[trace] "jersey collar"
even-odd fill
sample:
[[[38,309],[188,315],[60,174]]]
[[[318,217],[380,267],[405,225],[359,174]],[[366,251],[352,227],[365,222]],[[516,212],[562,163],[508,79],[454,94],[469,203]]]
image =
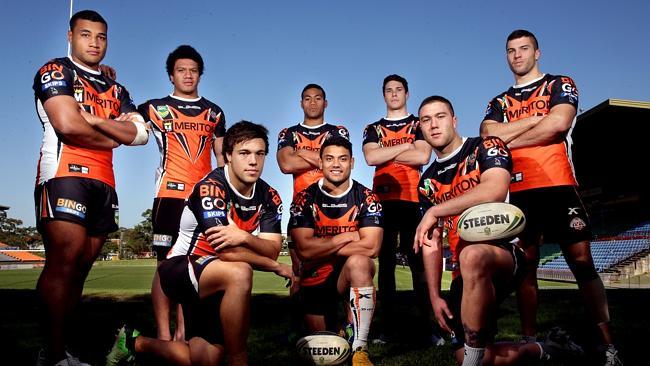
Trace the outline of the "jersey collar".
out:
[[[88,68],[76,62],[69,56],[68,57],[68,58],[74,65],[83,70],[89,73],[96,75],[101,75],[101,71]]]
[[[541,74],[543,75],[525,84],[515,85],[514,84],[513,88],[517,89],[525,87],[537,82],[542,79],[547,75],[545,74]]]
[[[353,180],[349,177],[349,185],[347,189],[345,191],[338,195],[332,195],[326,192],[323,188],[323,186],[324,178],[320,178],[318,181],[318,186],[322,193],[329,197],[334,198],[339,198],[343,197],[349,193],[351,189],[353,184]]]
[[[439,162],[445,162],[449,160],[458,154],[464,145],[467,140],[467,137],[462,137],[462,144],[450,154],[447,156],[443,158],[436,158],[436,161]]]
[[[177,96],[172,95],[174,94],[170,94],[169,96],[174,99],[175,99],[186,102],[196,102],[198,101],[203,97],[199,96],[196,98],[184,98]]]
[[[412,113],[410,113],[406,115],[401,117],[395,118],[384,117],[383,119],[387,121],[398,121],[402,120],[407,119],[407,118],[412,116]]]
[[[303,123],[305,122],[300,123],[299,125],[305,128],[310,129],[316,129],[321,127],[327,124],[328,123],[324,121],[323,123],[315,126],[310,126]]]

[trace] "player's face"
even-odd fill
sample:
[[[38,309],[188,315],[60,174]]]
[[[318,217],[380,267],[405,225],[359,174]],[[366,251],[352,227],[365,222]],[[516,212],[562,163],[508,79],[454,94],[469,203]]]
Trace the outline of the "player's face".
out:
[[[403,108],[406,104],[409,95],[406,91],[402,83],[398,81],[390,80],[386,85],[384,89],[384,99],[389,110],[397,110]]]
[[[107,31],[106,27],[103,23],[90,21],[88,20],[80,19],[76,21],[73,29],[68,32],[68,40],[71,45],[71,56],[74,61],[90,68],[97,69],[101,61],[104,57],[107,49]]]
[[[535,49],[533,39],[529,37],[522,37],[509,41],[507,44],[507,60],[510,68],[513,73],[518,76],[524,76],[531,72],[535,67],[537,63],[537,59],[540,57],[540,53],[539,49]]]
[[[442,151],[453,142],[457,134],[456,128],[457,124],[457,120],[446,103],[436,101],[425,105],[420,110],[420,126],[425,139],[435,150]]]
[[[170,80],[174,86],[175,92],[179,92],[184,95],[197,96],[197,90],[200,79],[198,63],[190,59],[179,59],[175,62],[173,71]]]
[[[327,106],[327,102],[323,96],[322,91],[316,88],[311,88],[304,91],[301,102],[301,106],[304,112],[305,118],[315,119],[322,118],[324,114],[324,111]]]
[[[266,153],[266,147],[264,141],[260,138],[248,140],[235,144],[232,154],[227,155],[229,171],[231,182],[236,187],[243,187],[252,185],[260,178],[264,165]]]
[[[325,180],[335,185],[338,185],[342,183],[347,182],[351,174],[351,171],[354,166],[354,160],[351,156],[350,152],[345,148],[341,146],[336,146],[332,145],[325,148],[322,153],[321,163],[321,167],[323,174]]]

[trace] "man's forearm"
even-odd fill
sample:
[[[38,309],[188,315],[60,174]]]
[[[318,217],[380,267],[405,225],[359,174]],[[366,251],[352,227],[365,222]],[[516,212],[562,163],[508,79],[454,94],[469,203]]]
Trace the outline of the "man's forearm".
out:
[[[544,116],[533,116],[512,122],[506,123],[501,123],[494,121],[484,121],[480,127],[480,133],[481,137],[493,136],[498,137],[505,142],[508,143],[527,131],[533,128]]]
[[[276,272],[279,266],[278,262],[270,258],[258,254],[247,248],[239,247],[234,247],[222,250],[218,254],[219,259],[229,262],[245,262],[251,265],[254,269],[269,272]]]
[[[364,149],[364,156],[367,164],[371,166],[375,166],[383,164],[392,161],[400,154],[413,148],[412,146],[405,144],[396,145],[385,147],[378,147],[378,144],[374,144],[377,146],[373,148],[368,148]]]

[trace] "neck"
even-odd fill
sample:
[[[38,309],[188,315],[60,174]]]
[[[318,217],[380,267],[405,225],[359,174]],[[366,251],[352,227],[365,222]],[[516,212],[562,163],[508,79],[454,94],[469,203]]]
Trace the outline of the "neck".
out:
[[[535,66],[531,71],[524,75],[519,75],[515,74],[515,85],[521,85],[526,84],[533,80],[540,78],[543,75],[539,70],[537,66]]]
[[[441,159],[447,157],[459,147],[462,145],[463,141],[462,137],[458,134],[456,133],[452,141],[448,144],[440,149],[436,148],[434,150],[436,154],[437,158]]]
[[[97,64],[88,64],[84,62],[78,58],[73,54],[71,54],[71,58],[74,62],[83,66],[90,69],[98,71],[99,69],[99,63]]]
[[[407,109],[405,105],[404,107],[397,109],[387,109],[386,117],[391,119],[400,118],[408,115]]]
[[[349,177],[338,184],[327,180],[323,178],[323,182],[322,187],[324,191],[331,195],[336,196],[341,194],[345,192],[349,188],[351,181]]]
[[[185,93],[176,89],[175,88],[172,94],[174,96],[187,99],[194,99],[198,98],[198,90],[193,91],[192,93]]]
[[[318,118],[312,118],[305,116],[304,119],[303,124],[310,126],[315,126],[320,125],[324,123],[324,116],[316,117]]]
[[[255,183],[249,184],[241,181],[237,177],[232,171],[231,165],[227,165],[228,167],[228,180],[232,187],[236,190],[242,195],[248,198],[252,193]]]

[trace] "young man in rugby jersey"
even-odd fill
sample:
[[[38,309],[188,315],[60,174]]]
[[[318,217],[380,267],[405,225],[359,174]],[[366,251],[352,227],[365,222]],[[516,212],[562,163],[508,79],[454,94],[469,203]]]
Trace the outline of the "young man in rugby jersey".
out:
[[[223,145],[224,167],[215,169],[196,184],[187,200],[181,219],[179,235],[168,257],[158,268],[162,289],[170,299],[181,304],[183,309],[187,342],[162,340],[141,336],[136,331],[123,326],[107,359],[107,365],[116,365],[123,361],[132,361],[136,354],[147,354],[159,360],[182,365],[217,365],[226,357],[229,365],[248,365],[246,347],[253,269],[272,272],[286,278],[293,278],[290,266],[276,262],[282,239],[280,227],[282,208],[282,202],[277,192],[260,178],[268,149],[267,130],[263,126],[242,120],[229,128],[225,135]]]
[[[117,220],[118,207],[112,161],[112,150],[120,145],[142,145],[148,141],[147,128],[132,102],[127,89],[100,72],[100,63],[105,55],[107,47],[107,23],[98,12],[85,10],[72,15],[67,38],[72,48],[70,57],[52,59],[39,69],[35,77],[33,87],[35,95],[37,112],[44,129],[44,137],[39,160],[35,194],[37,226],[43,237],[46,251],[46,263],[37,283],[37,289],[44,306],[43,316],[47,347],[39,356],[38,364],[77,365],[79,360],[67,353],[65,348],[70,332],[69,325],[81,297],[84,282],[109,233],[118,229]]]
[[[200,54],[190,45],[181,45],[169,54],[166,63],[167,74],[173,86],[172,94],[163,98],[149,100],[138,107],[139,112],[148,122],[158,145],[161,157],[156,173],[156,194],[151,215],[153,230],[153,249],[156,253],[159,265],[165,258],[178,236],[180,220],[185,200],[196,183],[212,170],[211,153],[213,151],[218,166],[223,166],[223,158],[221,153],[226,121],[224,113],[219,106],[199,95],[198,88],[204,68],[204,62]],[[172,340],[169,321],[170,303],[161,288],[157,271],[153,279],[151,293],[159,340]],[[176,330],[173,339],[184,340],[182,312],[178,307],[177,314]]]
[[[379,258],[378,291],[383,327],[380,337],[374,341],[382,344],[393,338],[398,327],[399,317],[397,312],[395,279],[396,253],[406,255],[411,271],[413,287],[416,293],[417,305],[420,315],[418,324],[422,325],[434,344],[444,344],[444,340],[432,333],[432,325],[430,321],[430,309],[421,255],[416,255],[412,249],[413,238],[420,214],[417,195],[417,186],[422,166],[428,164],[431,154],[431,147],[422,138],[418,118],[407,112],[407,101],[409,96],[408,83],[402,76],[391,74],[384,79],[382,88],[386,109],[385,117],[365,127],[363,136],[363,153],[368,165],[376,167],[373,182],[373,190],[381,200],[384,214],[384,234]]]
[[[276,156],[278,164],[282,172],[293,176],[293,199],[301,191],[322,177],[319,153],[320,147],[324,140],[332,136],[342,136],[349,139],[349,132],[344,126],[330,124],[325,121],[324,114],[328,104],[325,90],[318,84],[308,84],[302,89],[300,103],[304,114],[303,122],[281,130],[278,136],[278,148]],[[294,274],[300,277],[300,260],[296,255],[292,239],[288,229],[287,236]],[[293,296],[299,288],[299,281],[293,281],[290,291],[293,307],[296,301]],[[298,319],[292,319],[292,328],[297,327]]]
[[[537,303],[537,286],[536,271],[539,260],[539,246],[545,241],[559,243],[568,265],[574,275],[585,300],[585,305],[601,335],[604,365],[621,365],[612,337],[609,325],[610,321],[606,293],[601,279],[596,271],[590,251],[591,232],[586,211],[576,190],[577,185],[570,158],[570,131],[574,123],[578,104],[578,91],[572,79],[567,76],[545,74],[540,71],[538,61],[541,55],[536,37],[527,30],[516,30],[509,35],[506,42],[507,61],[515,80],[515,85],[497,96],[489,104],[480,130],[483,136],[497,136],[507,143],[513,153],[513,165],[510,202],[522,209],[527,218],[527,226],[519,238],[524,249],[529,263],[524,281],[518,291],[519,310],[521,315],[523,340],[535,340]]]
[[[528,363],[541,359],[557,358],[571,353],[580,354],[582,350],[569,340],[565,333],[559,330],[552,331],[545,342],[527,344],[494,342],[498,306],[517,286],[520,280],[525,258],[523,250],[507,240],[477,243],[464,241],[458,236],[457,226],[459,215],[466,209],[481,203],[503,201],[507,198],[512,164],[511,155],[504,142],[495,137],[462,138],[457,131],[457,119],[450,101],[440,96],[432,96],[423,100],[419,110],[420,123],[425,140],[432,146],[437,158],[423,174],[418,185],[419,196],[424,215],[415,233],[414,251],[422,250],[427,281],[434,314],[441,328],[452,334],[452,346],[457,362],[463,366],[492,365],[511,365]],[[446,232],[452,254],[451,262],[453,270],[449,296],[444,300],[441,295],[443,227]]]
[[[338,327],[336,319],[337,309],[342,299],[350,307],[346,309],[353,331],[353,365],[372,365],[368,355],[367,341],[375,305],[375,289],[373,283],[375,268],[373,259],[378,255],[381,246],[382,228],[382,206],[373,192],[350,178],[354,162],[351,143],[343,136],[334,136],[325,140],[320,150],[320,166],[323,177],[299,193],[292,204],[289,226],[298,257],[302,260],[302,275],[300,279],[300,293],[301,307],[307,329],[312,332],[325,330],[336,331]]]

